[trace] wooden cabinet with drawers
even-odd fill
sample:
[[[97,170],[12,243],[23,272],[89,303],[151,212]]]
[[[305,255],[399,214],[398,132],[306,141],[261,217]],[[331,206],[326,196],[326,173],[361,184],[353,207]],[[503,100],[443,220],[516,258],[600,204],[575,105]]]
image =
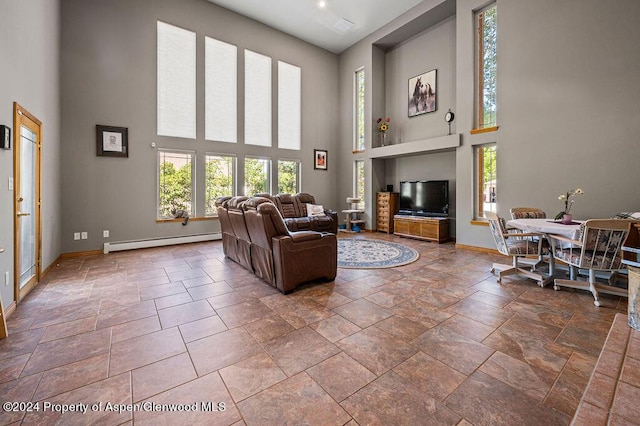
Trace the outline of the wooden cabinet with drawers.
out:
[[[449,240],[448,218],[435,218],[411,216],[396,215],[394,219],[395,225],[395,229],[394,234],[400,236],[414,238],[441,243]]]
[[[399,206],[399,194],[394,192],[377,192],[377,231],[381,232],[392,233],[394,232],[394,215],[398,212]]]

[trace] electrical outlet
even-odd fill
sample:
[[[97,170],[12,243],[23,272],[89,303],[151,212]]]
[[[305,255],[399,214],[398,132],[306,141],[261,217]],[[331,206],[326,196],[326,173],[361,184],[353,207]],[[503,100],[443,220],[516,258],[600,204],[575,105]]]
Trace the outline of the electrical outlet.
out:
[[[103,238],[108,238],[109,236],[109,230],[103,230]]]
[[[82,232],[81,234],[81,238],[82,240],[86,240],[88,237],[88,233],[86,232]]]
[[[73,236],[74,240],[80,240],[80,238],[81,236],[79,232],[74,232]]]
[[[5,286],[8,286],[9,284],[9,271],[6,271],[4,275],[5,279]]]

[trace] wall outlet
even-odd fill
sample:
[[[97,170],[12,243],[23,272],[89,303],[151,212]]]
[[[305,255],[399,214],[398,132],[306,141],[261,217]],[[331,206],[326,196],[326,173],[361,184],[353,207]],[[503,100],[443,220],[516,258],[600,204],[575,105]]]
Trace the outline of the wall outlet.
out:
[[[81,237],[79,232],[75,232],[73,235],[74,240],[80,240],[80,236]]]
[[[86,240],[88,237],[88,233],[86,232],[82,232],[81,234],[81,238],[82,240]]]
[[[103,238],[108,238],[109,236],[109,230],[103,230]]]
[[[5,286],[8,286],[9,284],[9,271],[6,271],[4,275]]]

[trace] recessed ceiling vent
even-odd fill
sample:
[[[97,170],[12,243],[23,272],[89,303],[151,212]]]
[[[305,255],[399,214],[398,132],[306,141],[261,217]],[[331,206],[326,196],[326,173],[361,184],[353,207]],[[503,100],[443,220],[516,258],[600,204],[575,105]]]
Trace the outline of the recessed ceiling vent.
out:
[[[347,31],[353,27],[354,23],[347,20],[343,18],[339,19],[334,25],[335,26],[333,27],[342,32],[346,32]]]

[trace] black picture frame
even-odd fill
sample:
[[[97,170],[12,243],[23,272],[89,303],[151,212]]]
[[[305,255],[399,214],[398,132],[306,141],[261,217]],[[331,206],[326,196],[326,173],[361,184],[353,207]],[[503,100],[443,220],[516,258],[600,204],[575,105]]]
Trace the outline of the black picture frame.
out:
[[[328,152],[329,151],[325,150],[314,149],[314,169],[319,170],[327,170],[328,156]]]
[[[408,79],[408,117],[412,117],[437,111],[437,69],[432,70]]]
[[[128,128],[102,125],[96,125],[96,138],[97,156],[118,157],[129,157],[128,140]]]

